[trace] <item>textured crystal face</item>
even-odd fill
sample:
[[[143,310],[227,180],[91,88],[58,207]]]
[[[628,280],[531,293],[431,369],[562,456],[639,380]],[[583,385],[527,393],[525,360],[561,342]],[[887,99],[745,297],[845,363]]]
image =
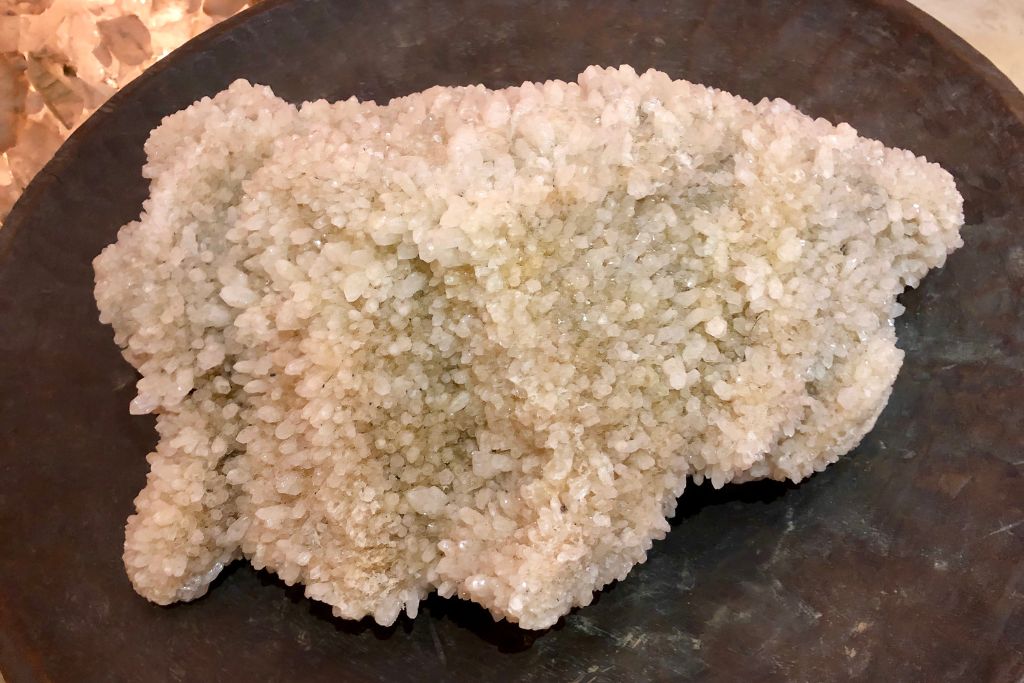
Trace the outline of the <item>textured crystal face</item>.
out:
[[[588,605],[595,590],[625,575],[669,529],[667,521],[688,478],[720,485],[765,477],[798,481],[834,461],[860,441],[884,405],[902,360],[891,321],[903,311],[894,298],[960,245],[961,201],[950,175],[937,166],[771,100],[756,104],[658,73],[591,67],[574,83],[549,82],[499,90],[438,87],[382,105],[352,101],[293,106],[244,81],[165,120],[146,144],[151,193],[143,211],[96,260],[96,302],[128,359],[142,374],[132,411],[157,413],[160,439],[126,536],[125,565],[138,592],[159,604],[198,597],[225,564],[241,556],[333,606],[336,615],[390,623],[433,590],[470,599],[528,629],[549,626],[574,605]]]

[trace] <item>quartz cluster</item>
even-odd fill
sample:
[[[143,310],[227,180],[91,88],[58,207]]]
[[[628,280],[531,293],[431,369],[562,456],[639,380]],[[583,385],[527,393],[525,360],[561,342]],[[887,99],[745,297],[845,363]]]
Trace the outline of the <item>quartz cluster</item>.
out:
[[[388,103],[317,101],[296,107],[245,81],[166,119],[146,144],[151,192],[142,212],[96,260],[96,302],[126,357],[142,374],[132,412],[158,414],[159,445],[149,456],[151,472],[127,527],[124,564],[138,592],[159,604],[198,597],[225,564],[243,557],[333,606],[336,615],[391,623],[433,591],[472,600],[526,628],[543,628],[645,559],[689,479],[722,485],[762,478],[798,481],[843,456],[870,429],[885,404],[904,355],[895,345],[896,296],[961,245],[962,203],[951,176],[936,164],[858,136],[850,126],[811,119],[783,101],[752,102],[659,73],[591,67],[574,82],[529,83],[502,90],[438,87]]]

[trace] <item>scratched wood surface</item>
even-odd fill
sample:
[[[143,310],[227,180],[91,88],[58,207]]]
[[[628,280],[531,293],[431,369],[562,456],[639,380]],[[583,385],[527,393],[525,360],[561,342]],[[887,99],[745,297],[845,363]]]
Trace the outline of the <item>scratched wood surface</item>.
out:
[[[80,130],[27,191],[0,234],[0,666],[10,683],[33,681],[380,681],[861,680],[1017,682],[1024,671],[1024,427],[1024,98],[980,56],[929,18],[897,0],[556,1],[295,0],[270,2],[192,42],[117,96]],[[151,420],[128,416],[135,376],[95,317],[90,260],[137,213],[147,188],[140,176],[143,140],[160,118],[242,76],[271,85],[287,99],[359,97],[382,99],[435,85],[481,82],[494,86],[573,75],[590,63],[652,67],[754,98],[783,96],[811,114],[850,122],[864,134],[925,154],[952,170],[967,201],[966,246],[904,299],[908,309],[897,330],[908,357],[888,407],[856,453],[797,487],[763,483],[685,492],[670,535],[630,577],[546,632],[526,632],[492,619],[474,604],[431,598],[418,619],[387,628],[332,619],[327,608],[246,565],[229,569],[204,599],[191,604],[159,609],[134,595],[121,567],[122,526],[147,472],[143,456],[155,441]]]

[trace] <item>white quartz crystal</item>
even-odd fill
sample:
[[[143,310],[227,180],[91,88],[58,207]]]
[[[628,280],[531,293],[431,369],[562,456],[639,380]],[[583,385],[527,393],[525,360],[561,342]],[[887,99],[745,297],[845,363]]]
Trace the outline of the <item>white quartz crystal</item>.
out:
[[[143,211],[95,261],[97,303],[126,357],[142,373],[132,411],[157,413],[160,439],[126,533],[125,564],[136,590],[159,604],[198,597],[221,566],[241,557],[330,604],[338,616],[392,622],[432,591],[472,600],[526,628],[543,628],[645,559],[653,541],[662,537],[688,479],[721,485],[761,478],[800,481],[856,446],[884,406],[904,354],[895,345],[896,296],[960,246],[961,200],[949,173],[913,154],[858,137],[851,126],[808,118],[783,101],[750,102],[659,73],[591,67],[574,82],[529,83],[503,90],[438,87],[381,105],[367,102],[289,104],[243,81],[166,119],[146,144],[151,195]]]

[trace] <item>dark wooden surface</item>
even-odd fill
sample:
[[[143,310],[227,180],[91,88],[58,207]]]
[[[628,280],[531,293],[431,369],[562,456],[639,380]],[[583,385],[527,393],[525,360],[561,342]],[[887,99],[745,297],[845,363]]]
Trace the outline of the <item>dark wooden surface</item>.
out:
[[[1024,98],[979,55],[930,19],[898,0],[455,1],[296,0],[268,3],[190,43],[127,88],[84,125],[29,188],[0,233],[0,668],[10,683],[30,681],[618,681],[622,680],[873,681],[1020,681],[1024,662]],[[695,487],[684,495],[673,531],[627,579],[547,632],[522,632],[468,603],[431,598],[419,618],[388,629],[333,619],[326,608],[245,565],[228,570],[205,599],[161,609],[134,595],[121,566],[122,527],[146,473],[145,452],[155,443],[151,420],[127,414],[135,377],[96,318],[90,260],[139,209],[147,190],[139,174],[144,138],[161,117],[242,77],[268,84],[290,100],[355,96],[382,100],[437,84],[506,85],[555,77],[570,78],[590,63],[652,67],[754,98],[784,96],[808,113],[850,122],[864,134],[926,154],[954,172],[967,204],[966,246],[904,299],[909,310],[898,326],[908,356],[889,406],[856,453],[798,487],[756,483],[715,492]]]

